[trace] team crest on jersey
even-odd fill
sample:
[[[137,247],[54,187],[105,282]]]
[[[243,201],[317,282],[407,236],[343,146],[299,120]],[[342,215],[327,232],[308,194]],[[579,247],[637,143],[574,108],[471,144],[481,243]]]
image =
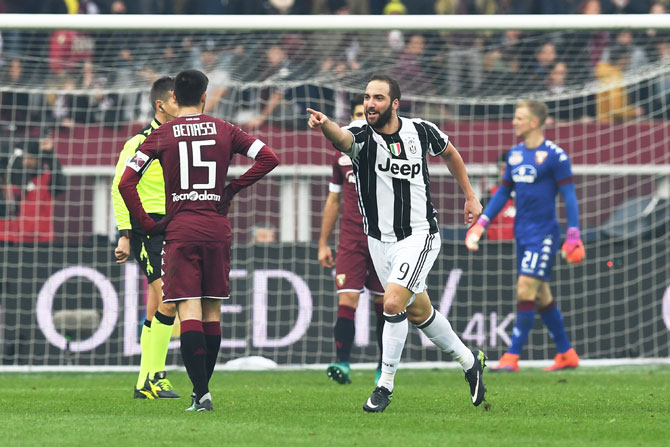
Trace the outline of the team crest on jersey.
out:
[[[412,138],[411,138],[409,139],[408,139],[407,143],[410,154],[414,155],[417,153],[417,149],[416,140]]]
[[[345,175],[347,179],[348,183],[356,184],[355,174],[353,172],[353,170],[349,171],[347,171]]]
[[[339,157],[338,161],[338,165],[343,166],[351,166],[352,164],[351,158],[350,157],[346,155],[343,155]]]
[[[520,164],[523,160],[523,156],[521,152],[517,151],[513,151],[510,155],[508,159],[508,164],[512,166]]]
[[[396,156],[399,156],[402,151],[400,143],[393,143],[389,145],[389,149],[392,154]]]
[[[345,273],[341,273],[336,275],[336,281],[339,287],[342,287],[344,284],[346,279],[346,275]]]
[[[548,155],[548,152],[546,151],[536,151],[535,156],[535,161],[537,165],[541,165],[546,159]]]

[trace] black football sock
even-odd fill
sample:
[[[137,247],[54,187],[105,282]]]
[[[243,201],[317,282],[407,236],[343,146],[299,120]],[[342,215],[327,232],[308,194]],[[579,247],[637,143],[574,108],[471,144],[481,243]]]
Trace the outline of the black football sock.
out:
[[[207,349],[207,374],[208,380],[211,379],[217,359],[220,348],[222,335],[221,330],[221,326],[219,321],[214,321],[212,322],[203,322],[203,327]]]
[[[382,356],[383,352],[383,348],[382,337],[385,320],[383,313],[383,303],[374,303],[374,307],[377,318],[376,330],[377,342],[379,350],[379,354],[378,369],[381,369]]]
[[[349,306],[340,305],[338,308],[338,317],[335,325],[334,332],[337,356],[338,362],[345,363],[349,363],[350,359],[350,355],[355,334],[355,326],[354,322],[355,314],[355,309]]]
[[[205,337],[203,330],[203,323],[199,320],[186,320],[181,322],[181,355],[189,377],[193,384],[193,388],[198,400],[205,394],[209,392],[208,386],[207,365],[207,351]]]

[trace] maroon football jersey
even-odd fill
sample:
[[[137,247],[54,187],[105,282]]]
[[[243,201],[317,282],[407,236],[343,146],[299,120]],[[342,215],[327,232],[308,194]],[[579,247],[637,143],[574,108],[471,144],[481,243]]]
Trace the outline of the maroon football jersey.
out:
[[[173,217],[165,233],[165,241],[223,241],[226,235],[224,229],[231,228],[216,220],[228,219],[217,212],[217,204],[221,201],[232,156],[236,153],[253,158],[264,145],[261,141],[252,137],[239,128],[225,121],[203,114],[196,114],[179,117],[153,131],[141,146],[127,166],[142,174],[154,159],[159,160],[162,167],[165,184],[166,206],[166,215]]]
[[[330,190],[334,192],[338,192],[342,194],[342,200],[340,230],[340,245],[350,246],[354,246],[362,241],[367,245],[367,239],[363,227],[363,219],[359,209],[355,180],[351,158],[346,155],[338,154],[335,159],[332,165],[333,171],[331,182]]]

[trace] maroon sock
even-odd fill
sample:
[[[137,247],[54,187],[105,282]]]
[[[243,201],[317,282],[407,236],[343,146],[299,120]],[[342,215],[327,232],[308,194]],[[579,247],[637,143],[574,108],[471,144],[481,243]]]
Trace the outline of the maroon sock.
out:
[[[208,380],[211,379],[217,359],[220,347],[222,335],[221,326],[219,321],[213,321],[209,322],[203,322],[203,327],[207,350],[207,362],[206,366],[207,368]]]
[[[205,337],[203,330],[203,323],[199,320],[186,320],[181,322],[181,353],[183,361],[192,384],[197,399],[199,399],[205,394],[209,392],[208,387],[208,381],[206,361],[207,361],[207,351]]]

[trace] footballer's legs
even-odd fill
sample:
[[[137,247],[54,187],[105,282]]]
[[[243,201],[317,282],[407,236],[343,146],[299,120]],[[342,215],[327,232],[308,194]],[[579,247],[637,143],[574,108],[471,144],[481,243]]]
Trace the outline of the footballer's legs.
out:
[[[546,281],[543,281],[538,291],[536,302],[538,311],[543,321],[556,345],[557,351],[553,364],[544,370],[549,371],[570,368],[576,368],[579,363],[579,357],[571,345],[566,331],[563,317],[551,293],[549,285]]]
[[[152,390],[148,380],[150,360],[151,319],[150,321],[147,316],[143,324],[140,339],[141,354],[140,359],[140,369],[134,392],[134,398],[145,399],[154,399],[156,396]]]
[[[350,355],[355,335],[355,314],[359,299],[360,293],[356,291],[338,291],[338,307],[337,318],[334,330],[334,336],[336,351],[337,361],[329,365],[327,369],[327,375],[333,380],[341,384],[346,384],[351,383],[350,374]]]
[[[486,389],[483,380],[483,372],[486,358],[483,352],[477,350],[471,351],[460,339],[454,331],[446,317],[434,309],[426,291],[417,294],[414,301],[407,310],[409,320],[414,324],[439,348],[450,355],[460,363],[465,373],[465,377],[470,386],[470,391],[473,404],[477,406],[484,400]]]
[[[207,375],[208,381],[211,379],[220,349],[222,336],[220,317],[221,313],[221,300],[213,299],[202,299],[203,313],[203,327],[207,350]]]
[[[383,313],[383,294],[373,294],[374,300],[374,308],[377,319],[376,324],[376,329],[377,343],[379,351],[379,358],[376,372],[375,383],[377,383],[381,375],[382,358],[383,350],[382,338],[384,325],[385,321]]]
[[[153,362],[152,337],[152,325],[155,314],[158,308],[159,300],[154,289],[151,286],[152,282],[148,289],[146,311],[146,316],[140,337],[141,356],[140,359],[140,369],[134,392],[134,397],[144,399],[148,398],[153,399],[158,397],[150,382],[151,377],[150,374]]]
[[[394,379],[401,357],[408,333],[407,307],[413,295],[411,291],[401,285],[389,282],[386,286],[383,301],[383,314],[385,321],[382,336],[382,358],[381,373],[374,391],[363,406],[365,412],[382,412],[388,406],[393,395]]]
[[[177,306],[181,322],[181,353],[183,361],[190,379],[193,385],[193,390],[196,395],[196,401],[200,402],[204,397],[209,396],[207,366],[207,348],[202,319],[201,299],[189,299],[178,301]]]
[[[521,352],[527,340],[534,323],[535,313],[535,299],[542,281],[539,279],[525,275],[520,275],[517,282],[518,309],[514,327],[511,339],[511,344],[508,350],[499,361],[498,365],[492,368],[493,371],[504,371],[515,372],[519,370],[518,361]]]
[[[408,332],[407,314],[406,312],[407,306],[413,294],[410,290],[400,285],[388,282],[386,288],[386,292],[383,298],[383,315],[385,320],[382,337],[382,373],[377,385],[382,386],[393,392],[394,382],[394,378],[403,350]]]
[[[162,303],[162,283],[160,278],[159,278],[150,283],[150,293],[159,304],[152,321],[150,348],[151,355],[150,372],[149,370],[150,385],[158,398],[178,398],[179,396],[174,390],[169,380],[167,379],[165,369],[165,363],[176,314],[176,307],[174,303]]]

